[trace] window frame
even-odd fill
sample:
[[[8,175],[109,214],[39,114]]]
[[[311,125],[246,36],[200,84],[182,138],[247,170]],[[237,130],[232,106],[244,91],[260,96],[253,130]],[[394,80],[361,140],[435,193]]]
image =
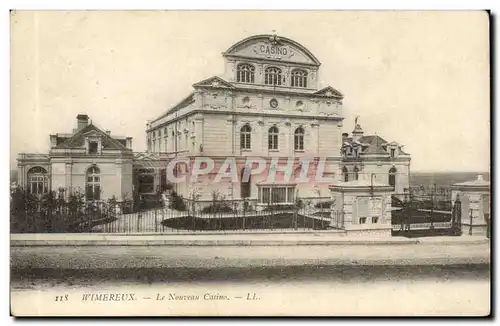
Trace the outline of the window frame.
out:
[[[291,87],[302,88],[307,88],[308,74],[307,70],[301,69],[293,69],[291,75]]]
[[[280,86],[284,84],[284,81],[283,72],[281,68],[274,66],[270,66],[265,69],[264,76],[264,84],[267,85]]]
[[[296,184],[288,184],[286,185],[258,185],[258,203],[261,205],[286,205],[295,203],[295,198]]]
[[[49,192],[49,177],[47,169],[40,166],[34,166],[28,170],[27,175],[27,187],[30,193],[34,195],[42,195]]]
[[[388,181],[389,185],[393,187],[395,190],[396,184],[396,178],[397,170],[394,166],[389,170],[388,177]]]
[[[243,150],[251,150],[251,137],[252,129],[250,125],[248,124],[244,124],[240,129],[240,149]]]
[[[277,126],[271,126],[268,130],[268,150],[273,151],[278,151],[279,149],[279,130]]]
[[[97,165],[92,165],[86,170],[85,177],[85,197],[86,201],[101,201],[101,171]],[[91,191],[88,190],[91,189]]]
[[[359,180],[359,169],[356,165],[353,170],[354,178],[355,180]]]
[[[304,145],[305,131],[303,127],[301,126],[300,126],[296,128],[294,132],[294,151],[304,151]]]
[[[239,63],[237,66],[237,72],[236,81],[240,83],[255,83],[255,66],[251,64],[247,63]]]

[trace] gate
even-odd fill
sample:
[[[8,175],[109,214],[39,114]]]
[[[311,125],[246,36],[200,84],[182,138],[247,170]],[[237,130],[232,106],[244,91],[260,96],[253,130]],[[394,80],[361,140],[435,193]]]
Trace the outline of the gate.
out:
[[[407,193],[402,201],[401,196],[393,196],[392,225],[392,236],[416,237],[435,236],[456,236],[461,234],[461,203],[458,197],[453,206],[451,204],[451,198],[447,196],[440,196],[433,192],[429,195],[421,194],[417,196]]]

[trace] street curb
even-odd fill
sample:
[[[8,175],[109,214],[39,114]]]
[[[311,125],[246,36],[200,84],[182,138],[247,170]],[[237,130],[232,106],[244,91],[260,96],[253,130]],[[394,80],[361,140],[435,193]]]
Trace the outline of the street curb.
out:
[[[352,246],[361,245],[365,246],[370,245],[407,245],[411,244],[428,245],[469,245],[484,244],[489,242],[489,239],[468,241],[427,241],[419,239],[406,239],[404,240],[354,240],[350,241],[328,240],[278,240],[274,241],[266,240],[111,240],[15,240],[11,240],[11,247],[29,247],[52,246],[314,246]]]

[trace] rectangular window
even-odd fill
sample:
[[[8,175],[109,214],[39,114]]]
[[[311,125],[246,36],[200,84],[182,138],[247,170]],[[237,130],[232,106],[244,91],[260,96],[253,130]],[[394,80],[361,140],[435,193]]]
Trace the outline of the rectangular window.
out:
[[[359,224],[365,224],[366,222],[366,217],[360,217],[359,220]]]
[[[294,135],[294,142],[295,150],[298,151],[304,150],[304,136],[301,134],[298,134]]]
[[[250,134],[248,133],[241,133],[240,143],[241,149],[245,149],[247,150],[251,149],[250,139],[251,141]]]
[[[269,135],[268,144],[268,149],[273,150],[277,150],[278,148],[278,135],[276,134],[271,134],[273,135]]]
[[[395,149],[390,149],[390,155],[393,159],[395,156]]]
[[[374,224],[378,223],[378,217],[374,217],[376,216],[372,217],[372,224]]]
[[[294,201],[295,186],[267,186],[263,187],[259,187],[259,195],[260,203],[265,204],[270,203],[274,204],[293,203]]]
[[[94,154],[98,153],[98,142],[92,142],[94,141],[90,142],[89,143],[89,154]]]

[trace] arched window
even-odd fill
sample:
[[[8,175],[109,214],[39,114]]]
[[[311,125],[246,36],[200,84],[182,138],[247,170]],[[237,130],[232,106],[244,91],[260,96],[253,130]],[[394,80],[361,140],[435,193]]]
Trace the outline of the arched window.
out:
[[[28,189],[31,194],[39,195],[48,192],[48,175],[47,170],[41,167],[37,166],[38,167],[33,167],[28,171],[27,176],[28,183],[27,184]]]
[[[283,78],[281,69],[280,69],[276,67],[270,67],[265,69],[265,84],[270,85],[282,85],[282,80]]]
[[[101,191],[100,184],[100,171],[98,167],[96,166],[92,166],[87,170],[86,177],[86,201],[100,200],[100,195]]]
[[[251,195],[251,174],[248,174],[248,180],[245,180],[244,176],[245,172],[246,169],[251,167],[246,167],[242,169],[241,174],[241,184],[240,182],[241,188],[240,187],[241,196],[239,197],[244,198],[249,198]]]
[[[292,71],[291,84],[292,87],[301,87],[306,88],[307,86],[307,71],[299,69],[296,69]]]
[[[348,182],[349,180],[348,170],[347,167],[343,167],[342,172],[344,182]]]
[[[251,149],[251,127],[247,124],[241,128],[240,137],[240,145],[241,149],[245,149],[247,150]]]
[[[255,70],[254,66],[253,66],[249,64],[239,64],[237,67],[237,82],[248,83],[254,83],[254,74]]]
[[[359,170],[357,166],[355,166],[353,170],[354,174],[355,181],[356,180],[360,179],[359,178]]]
[[[295,151],[304,150],[304,129],[301,127],[299,127],[295,130],[294,135],[294,147]]]
[[[397,171],[395,167],[392,167],[389,171],[389,185],[395,188],[396,182],[396,175]]]
[[[268,149],[271,150],[277,150],[278,148],[278,128],[275,126],[274,126],[270,128],[268,134]]]

